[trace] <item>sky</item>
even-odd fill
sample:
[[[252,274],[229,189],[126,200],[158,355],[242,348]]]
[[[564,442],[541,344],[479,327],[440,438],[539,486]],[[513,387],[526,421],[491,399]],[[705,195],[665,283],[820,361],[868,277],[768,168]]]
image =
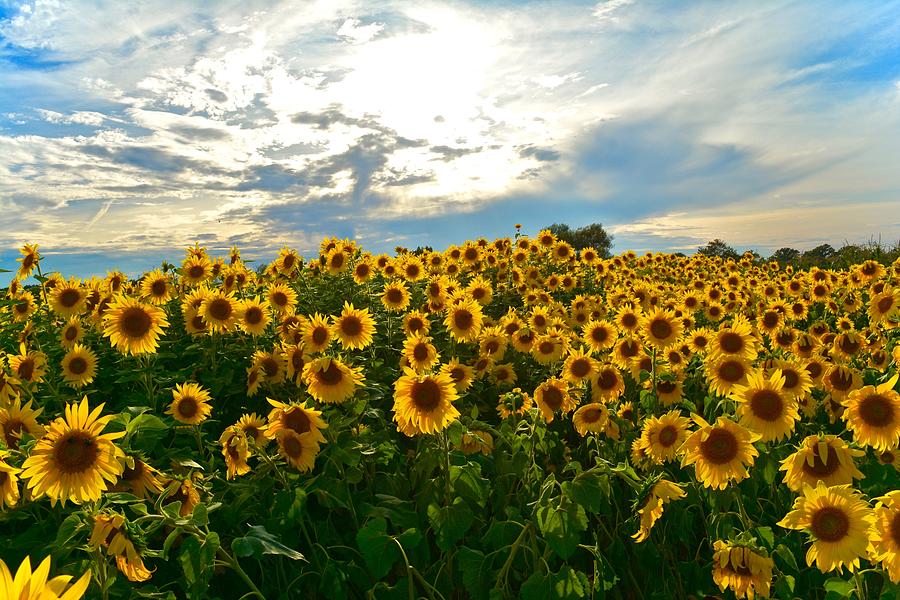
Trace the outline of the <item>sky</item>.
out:
[[[198,242],[216,255],[237,244],[245,256],[269,260],[285,245],[311,257],[324,235],[352,238],[373,252],[426,245],[441,249],[469,238],[509,236],[518,222],[528,234],[557,221],[577,226],[598,222],[614,234],[614,251],[692,251],[713,237],[767,255],[783,245],[805,250],[819,244],[900,240],[900,1],[811,2],[489,1],[137,1],[0,0],[0,268],[15,269],[16,249],[26,242],[39,242],[48,269],[86,277],[117,267],[131,274],[181,259],[184,247]]]

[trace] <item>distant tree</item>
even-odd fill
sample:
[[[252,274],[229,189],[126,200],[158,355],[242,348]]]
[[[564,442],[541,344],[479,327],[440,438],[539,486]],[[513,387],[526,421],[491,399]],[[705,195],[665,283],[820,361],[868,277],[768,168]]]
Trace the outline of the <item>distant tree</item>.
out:
[[[568,243],[577,250],[592,248],[602,257],[607,258],[611,255],[613,236],[606,231],[600,223],[594,223],[573,230],[569,225],[555,223],[546,228],[560,240]]]
[[[802,264],[807,267],[812,266],[828,266],[835,257],[837,253],[835,249],[829,244],[823,244],[802,253],[801,260]]]
[[[709,241],[705,246],[698,248],[697,253],[703,255],[713,257],[719,257],[724,259],[729,258],[738,259],[740,256],[735,249],[719,238]]]
[[[788,247],[782,247],[770,256],[770,260],[776,261],[782,264],[791,264],[799,262],[801,255],[800,251],[796,249]]]

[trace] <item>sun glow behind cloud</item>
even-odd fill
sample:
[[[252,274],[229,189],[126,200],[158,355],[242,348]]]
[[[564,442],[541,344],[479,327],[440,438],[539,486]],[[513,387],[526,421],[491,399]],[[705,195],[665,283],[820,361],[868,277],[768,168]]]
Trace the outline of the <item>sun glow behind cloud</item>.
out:
[[[504,235],[516,220],[534,228],[561,219],[576,225],[599,220],[617,232],[619,249],[681,249],[727,233],[730,242],[759,249],[900,234],[898,220],[878,216],[898,213],[900,181],[890,157],[900,155],[900,140],[886,133],[900,127],[898,3],[863,8],[835,4],[827,10],[786,3],[737,6],[712,4],[681,11],[629,1],[521,4],[411,2],[105,3],[99,7],[40,0],[0,8],[0,233],[0,245],[11,249],[27,240],[71,252],[150,252],[201,242],[215,249],[236,244],[265,254],[284,244],[309,252],[323,233],[359,237],[384,250],[395,241],[438,246],[463,236]],[[815,218],[797,219],[801,205]],[[791,222],[788,227],[772,221],[773,214]]]

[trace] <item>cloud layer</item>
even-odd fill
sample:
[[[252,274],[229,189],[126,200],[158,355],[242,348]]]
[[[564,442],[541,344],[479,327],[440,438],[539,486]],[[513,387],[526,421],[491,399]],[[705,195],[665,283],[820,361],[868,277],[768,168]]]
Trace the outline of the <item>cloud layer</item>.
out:
[[[376,251],[398,244],[442,246],[465,237],[506,235],[515,221],[533,229],[557,220],[579,225],[599,220],[616,232],[616,249],[691,249],[713,236],[766,252],[784,245],[806,247],[826,241],[900,238],[900,136],[900,3],[782,3],[665,5],[619,0],[597,3],[435,3],[384,1],[141,3],[35,1],[5,4],[0,0],[0,243],[0,261],[25,240],[84,259],[84,265],[124,256],[151,260],[197,240],[216,251],[233,244],[264,255],[285,244],[309,253],[325,233],[357,238]]]

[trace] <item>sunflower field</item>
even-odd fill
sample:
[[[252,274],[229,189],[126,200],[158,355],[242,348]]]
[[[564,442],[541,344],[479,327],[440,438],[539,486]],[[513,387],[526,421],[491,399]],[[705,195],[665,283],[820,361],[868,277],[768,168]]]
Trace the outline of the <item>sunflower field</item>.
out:
[[[844,270],[795,270],[746,255],[739,260],[662,254],[601,256],[591,249],[577,251],[545,230],[531,238],[517,230],[512,238],[468,241],[444,250],[372,255],[352,241],[326,238],[310,261],[287,247],[268,265],[243,260],[237,248],[217,258],[198,245],[188,248],[179,268],[168,263],[133,280],[117,270],[84,281],[57,273],[35,245],[26,245],[0,307],[0,598],[429,599],[900,598],[900,263],[863,262]]]

